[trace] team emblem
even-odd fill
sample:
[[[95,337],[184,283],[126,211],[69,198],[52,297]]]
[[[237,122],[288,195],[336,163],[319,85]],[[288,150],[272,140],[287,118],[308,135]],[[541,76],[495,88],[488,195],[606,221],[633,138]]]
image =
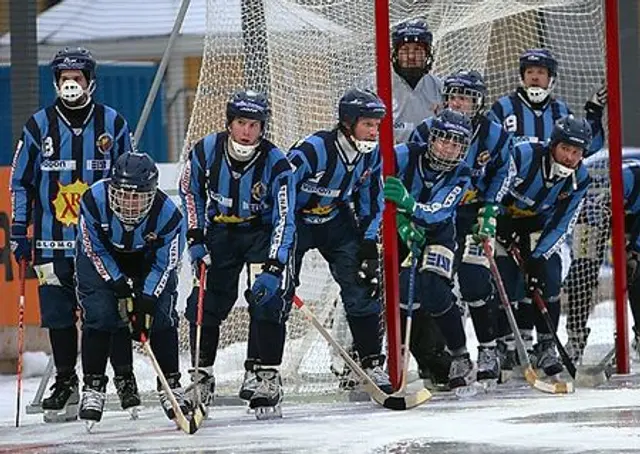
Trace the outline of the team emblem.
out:
[[[483,167],[488,163],[490,159],[490,155],[489,151],[485,150],[479,154],[476,161],[478,165],[478,166]]]
[[[253,200],[259,203],[266,194],[266,187],[264,183],[262,182],[257,182],[252,188],[251,192]]]
[[[43,139],[41,147],[42,157],[47,158],[51,157],[54,153],[53,141],[51,137],[48,136]]]
[[[88,184],[77,179],[74,183],[68,185],[64,185],[58,182],[59,189],[55,199],[52,202],[55,209],[55,215],[56,219],[67,227],[73,224],[77,226],[79,217],[80,201],[82,196],[89,186]]]
[[[101,153],[106,154],[110,152],[113,146],[113,138],[110,134],[105,132],[99,136],[96,142],[96,146]]]

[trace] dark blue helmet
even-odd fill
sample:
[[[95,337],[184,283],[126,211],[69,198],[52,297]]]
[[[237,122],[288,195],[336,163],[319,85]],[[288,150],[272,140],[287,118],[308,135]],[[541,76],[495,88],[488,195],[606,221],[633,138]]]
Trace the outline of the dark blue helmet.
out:
[[[65,47],[57,52],[53,58],[50,64],[54,79],[54,83],[57,85],[61,72],[65,70],[80,70],[84,75],[88,83],[95,82],[97,64],[91,53],[86,49],[82,47],[74,48]]]
[[[547,69],[550,77],[557,77],[557,61],[550,51],[546,49],[528,49],[519,57],[520,75],[522,79],[526,68],[533,66],[539,66]]]
[[[356,123],[359,118],[373,118],[380,119],[384,117],[386,113],[386,108],[382,100],[376,94],[369,90],[355,88],[347,90],[339,101],[338,110],[339,122],[345,124],[348,128],[352,128]]]
[[[434,170],[441,171],[448,171],[453,169],[464,159],[473,135],[473,126],[470,118],[462,113],[445,108],[433,120],[429,132],[429,143],[427,151],[431,166]],[[443,143],[449,148],[452,144],[454,152],[443,153],[441,149]]]
[[[581,148],[586,151],[590,148],[592,137],[592,130],[587,120],[581,118],[577,118],[572,115],[567,115],[557,120],[551,133],[550,140],[550,147],[552,148],[559,143],[566,143]]]
[[[392,32],[392,47],[395,49],[402,44],[407,43],[421,43],[425,44],[429,47],[431,47],[433,39],[433,34],[429,31],[427,23],[418,19],[413,19],[401,23],[393,27]]]
[[[265,95],[259,92],[251,90],[242,90],[235,93],[227,103],[226,110],[227,124],[229,124],[236,118],[240,117],[249,119],[258,120],[264,125],[267,121],[270,115],[270,110],[268,101]]]
[[[453,95],[468,97],[472,98],[474,103],[474,111],[470,114],[474,115],[482,109],[487,90],[486,85],[480,73],[474,70],[460,70],[445,78],[443,82],[443,95],[445,103],[448,103],[449,97]]]
[[[147,153],[128,152],[121,155],[117,160],[113,168],[109,185],[109,206],[116,216],[125,224],[134,225],[142,221],[151,208],[157,190],[159,174],[157,166],[151,157]]]

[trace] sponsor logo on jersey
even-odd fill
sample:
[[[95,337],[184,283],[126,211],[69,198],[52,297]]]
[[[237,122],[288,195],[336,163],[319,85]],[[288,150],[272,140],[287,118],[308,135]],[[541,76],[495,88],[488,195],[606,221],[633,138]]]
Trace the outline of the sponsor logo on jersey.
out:
[[[76,160],[46,160],[41,163],[40,167],[42,171],[46,172],[55,171],[72,171],[76,170]]]
[[[210,198],[214,201],[218,203],[220,205],[229,208],[233,206],[233,200],[230,198],[226,197],[221,194],[213,192],[210,192]]]
[[[529,206],[533,206],[535,202],[531,199],[521,194],[513,189],[509,189],[509,194],[516,199]]]
[[[239,217],[234,215],[227,215],[219,214],[213,217],[213,222],[217,223],[226,224],[236,224],[248,222],[256,218],[256,216],[243,217]]]
[[[47,158],[53,155],[54,153],[53,141],[51,137],[47,136],[42,141],[41,148],[41,152],[43,157]]]
[[[340,196],[340,189],[334,189],[323,187],[318,186],[314,184],[310,184],[306,182],[301,185],[301,190],[304,192],[317,194],[324,197],[333,198]]]
[[[52,202],[55,210],[55,218],[67,227],[71,225],[77,225],[79,216],[80,201],[83,194],[88,188],[88,184],[77,179],[73,184],[64,185],[58,182],[58,192],[55,198]]]
[[[266,211],[269,207],[269,205],[268,204],[260,203],[249,203],[243,200],[242,204],[242,208],[243,210],[247,210],[253,213],[258,212]]]
[[[101,153],[106,154],[110,152],[113,146],[113,136],[106,132],[99,136],[96,142],[96,146]]]
[[[91,171],[109,170],[111,161],[109,160],[87,160],[86,163],[86,170]]]
[[[480,153],[477,157],[476,162],[477,165],[484,168],[489,161],[491,156],[488,150],[484,150],[484,151]]]
[[[75,248],[75,240],[36,240],[35,245],[37,249],[62,250],[67,250]]]
[[[263,182],[259,181],[259,182],[255,183],[251,190],[252,197],[254,201],[259,202],[266,194],[266,186]]]

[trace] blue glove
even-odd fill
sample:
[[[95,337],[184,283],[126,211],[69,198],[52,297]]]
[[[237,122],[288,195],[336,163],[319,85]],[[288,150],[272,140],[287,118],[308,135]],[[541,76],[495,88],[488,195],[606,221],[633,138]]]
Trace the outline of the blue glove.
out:
[[[11,227],[10,245],[11,249],[14,254],[16,261],[20,262],[23,258],[29,263],[32,259],[32,248],[31,241],[27,236],[27,229],[26,225],[19,223],[13,223]]]
[[[245,296],[248,302],[260,305],[267,302],[276,295],[280,288],[282,280],[282,274],[284,267],[280,263],[270,261],[263,266],[263,272],[258,275],[257,276],[250,291],[246,292]]]
[[[204,232],[200,229],[192,229],[187,232],[188,249],[190,256],[192,265],[196,271],[196,275],[199,277],[200,264],[204,263],[206,268],[211,265],[211,257],[205,244]]]

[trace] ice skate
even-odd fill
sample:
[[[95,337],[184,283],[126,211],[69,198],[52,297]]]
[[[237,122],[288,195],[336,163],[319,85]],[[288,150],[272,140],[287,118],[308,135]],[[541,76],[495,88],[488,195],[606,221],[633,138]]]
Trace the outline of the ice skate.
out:
[[[114,382],[121,404],[121,408],[129,412],[132,420],[138,419],[139,409],[141,402],[137,386],[135,375],[132,373],[114,377]]]
[[[585,328],[585,331],[575,332],[568,329],[568,340],[565,346],[565,348],[574,365],[581,364],[583,355],[585,350],[588,336],[590,332],[590,328]]]
[[[255,370],[246,370],[245,372],[243,381],[239,391],[239,398],[246,401],[250,401],[253,396],[258,385],[258,381]]]
[[[213,366],[203,367],[198,368],[198,372],[196,374],[196,369],[190,369],[189,372],[193,384],[195,384],[194,388],[189,394],[189,400],[195,404],[196,400],[195,390],[195,386],[198,386],[200,397],[200,402],[203,406],[205,410],[205,417],[207,417],[209,412],[209,408],[213,405],[215,389],[215,378],[213,375]]]
[[[530,355],[530,361],[534,368],[538,369],[542,369],[546,376],[556,378],[563,370],[563,366],[557,354],[553,339],[551,334],[539,334],[539,342],[534,347],[533,351]]]
[[[184,415],[187,416],[192,412],[193,406],[191,402],[185,397],[185,392],[180,383],[180,373],[173,373],[166,375],[167,381],[177,402]],[[157,387],[159,400],[166,415],[172,422],[175,418],[175,413],[170,400],[165,393],[161,385],[159,380],[157,380]]]
[[[56,376],[55,382],[50,389],[52,392],[49,397],[43,399],[42,404],[44,422],[51,423],[73,421],[77,419],[78,415],[79,392],[78,389],[78,379],[75,373],[70,376]]]
[[[484,387],[485,391],[494,390],[500,377],[500,364],[496,347],[492,347],[478,346],[477,373],[477,381]]]
[[[457,396],[462,398],[475,396],[478,392],[478,388],[476,380],[476,371],[468,353],[464,353],[464,354],[453,356],[449,374],[449,388],[454,391]]]
[[[85,421],[87,431],[90,432],[96,423],[100,422],[103,414],[106,397],[106,387],[108,379],[105,375],[85,375],[81,402],[80,403],[80,409],[78,415],[81,420]]]
[[[449,391],[449,373],[452,359],[450,354],[446,351],[435,351],[428,355],[420,359],[416,358],[418,363],[418,370],[419,376],[423,381],[424,386],[428,389],[438,391]]]
[[[512,334],[497,340],[497,352],[500,365],[500,372],[499,383],[505,383],[511,379],[515,370],[519,367],[520,363],[517,354],[515,343],[515,338]]]
[[[254,410],[256,418],[260,420],[274,419],[283,417],[280,405],[283,398],[282,380],[278,371],[273,368],[259,368],[256,370],[257,386],[249,403],[250,408]]]
[[[632,359],[639,360],[640,360],[640,329],[635,326],[632,329],[632,331],[633,337],[631,346],[632,348],[632,353],[635,357]]]
[[[392,394],[394,390],[387,373],[382,367],[385,359],[384,355],[371,355],[362,359],[362,365],[365,372],[380,389],[382,391],[387,394]]]

